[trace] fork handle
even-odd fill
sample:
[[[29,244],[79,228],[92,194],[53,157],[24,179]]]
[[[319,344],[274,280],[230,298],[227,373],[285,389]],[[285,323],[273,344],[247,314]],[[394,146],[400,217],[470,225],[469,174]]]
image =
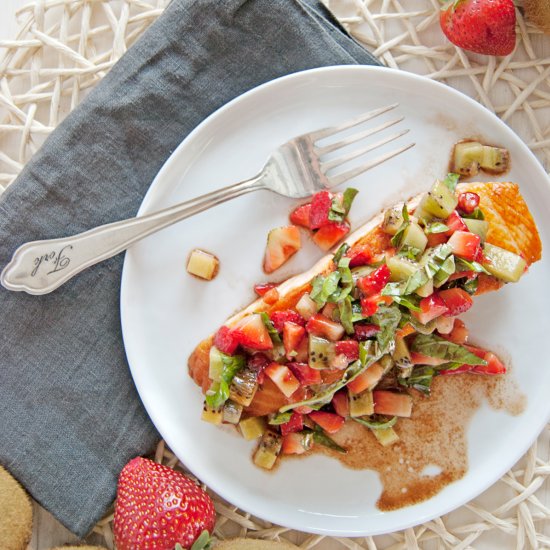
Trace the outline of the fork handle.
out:
[[[6,289],[14,291],[24,291],[30,294],[39,295],[51,292],[88,267],[107,259],[125,250],[132,244],[172,224],[239,196],[265,187],[262,174],[253,178],[206,194],[148,215],[136,217],[100,226],[76,235],[63,238],[28,242],[19,247],[0,275],[0,282]]]

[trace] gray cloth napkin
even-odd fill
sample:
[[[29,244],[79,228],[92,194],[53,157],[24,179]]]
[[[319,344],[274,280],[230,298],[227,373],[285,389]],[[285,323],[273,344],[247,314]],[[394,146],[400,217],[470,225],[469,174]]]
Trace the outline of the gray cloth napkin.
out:
[[[82,104],[52,134],[0,200],[0,267],[6,265],[16,247],[29,240],[60,237],[134,215],[149,185],[169,155],[198,123],[229,100],[256,86],[284,74],[321,66],[378,62],[348,36],[319,1],[306,0],[173,0],[162,16],[124,56]],[[123,348],[119,316],[119,292],[122,254],[86,271],[50,295],[36,296],[0,290],[0,462],[12,472],[34,497],[74,533],[84,536],[114,500],[118,472],[131,457],[151,452],[159,437],[143,408],[129,372]]]

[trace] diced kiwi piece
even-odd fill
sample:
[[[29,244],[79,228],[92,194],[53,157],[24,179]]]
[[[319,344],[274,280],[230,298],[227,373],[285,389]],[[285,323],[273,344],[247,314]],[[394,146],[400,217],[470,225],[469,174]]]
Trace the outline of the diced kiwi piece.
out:
[[[384,232],[393,235],[395,235],[403,223],[404,220],[401,209],[395,207],[385,211],[384,216],[384,220],[382,224],[382,228]]]
[[[397,336],[395,339],[395,348],[392,357],[394,362],[400,369],[404,369],[409,368],[412,364],[410,352],[407,344],[404,338]]]
[[[252,440],[261,437],[267,428],[267,424],[264,417],[249,417],[239,421],[238,425],[241,433],[246,440]]]
[[[402,257],[394,256],[387,259],[387,265],[391,272],[390,279],[392,281],[399,281],[406,280],[413,274],[417,271],[419,267],[417,263]]]
[[[419,204],[419,205],[414,212],[414,216],[418,221],[420,224],[425,226],[433,220],[435,216],[425,210],[424,207]]]
[[[372,415],[374,412],[374,404],[372,391],[366,390],[358,394],[354,394],[353,392],[349,392],[350,416],[352,417],[356,417]]]
[[[480,161],[480,166],[482,170],[495,174],[505,173],[509,168],[510,156],[508,150],[492,146],[484,145],[482,157]]]
[[[358,266],[351,269],[352,277],[355,284],[359,278],[365,277],[371,274],[376,268],[372,266],[368,266],[364,265],[366,266]]]
[[[458,142],[454,147],[452,158],[452,162],[451,171],[466,177],[471,177],[477,174],[483,157],[483,146],[479,142],[473,141]]]
[[[210,407],[205,400],[203,405],[203,409],[201,417],[202,420],[208,422],[212,424],[218,425],[222,423],[223,417],[222,408],[215,409]]]
[[[389,446],[399,441],[399,437],[393,428],[389,427],[390,428],[375,429],[371,429],[372,433],[373,433],[380,444],[385,447]]]
[[[310,334],[309,337],[309,344],[308,353],[309,357],[308,363],[311,368],[319,370],[330,368],[335,355],[335,347],[334,343],[320,337]]]
[[[525,260],[520,256],[516,254],[486,242],[483,248],[483,253],[487,261],[482,264],[493,276],[505,282],[517,282],[525,271],[527,264]]]
[[[423,285],[415,291],[418,296],[422,297],[426,297],[430,296],[433,292],[434,290],[434,286],[433,279],[429,279],[428,282]]]
[[[224,403],[222,414],[223,422],[234,424],[237,424],[239,421],[244,407],[240,404],[229,399]]]
[[[453,211],[456,208],[458,201],[454,194],[443,182],[438,180],[427,194],[423,197],[419,206],[430,214],[439,218],[446,219]]]
[[[489,223],[484,220],[471,219],[465,218],[463,220],[466,225],[471,232],[478,235],[483,243],[486,238],[489,226]]]
[[[209,354],[209,378],[214,381],[220,381],[223,368],[222,354],[215,346],[211,346]]]
[[[255,369],[244,368],[235,374],[230,386],[230,399],[237,403],[246,407],[250,405],[255,395],[258,388],[258,384],[257,379],[258,373]]]
[[[403,233],[403,237],[401,242],[401,246],[408,246],[419,250],[419,254],[425,250],[428,240],[426,235],[420,226],[416,223],[411,221],[406,228]]]
[[[270,470],[274,465],[281,450],[282,444],[282,436],[271,430],[267,430],[263,435],[255,452],[253,458],[254,463],[259,467]]]

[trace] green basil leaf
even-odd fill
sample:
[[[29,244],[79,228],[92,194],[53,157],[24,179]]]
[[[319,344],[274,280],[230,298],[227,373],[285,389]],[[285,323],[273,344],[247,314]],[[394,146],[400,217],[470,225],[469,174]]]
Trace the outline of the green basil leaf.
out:
[[[352,319],[352,304],[350,296],[346,296],[342,301],[338,302],[338,306],[340,314],[340,321],[344,328],[347,334],[354,334],[354,329]]]
[[[440,266],[439,269],[435,274],[433,278],[435,287],[439,287],[456,271],[455,260],[454,256],[450,255]]]
[[[265,327],[266,327],[273,343],[276,344],[280,344],[282,341],[278,331],[275,329],[274,325],[269,316],[266,312],[261,312],[261,318]]]
[[[410,310],[420,312],[421,308],[418,305],[419,299],[417,300],[415,296],[412,295],[408,297],[399,296],[393,296],[394,302],[400,305],[405,307]]]
[[[490,275],[489,271],[479,263],[475,261],[468,261],[462,258],[456,258],[457,271],[473,271],[479,273],[484,273]]]
[[[426,335],[420,334],[414,339],[411,349],[413,351],[431,357],[443,359],[450,362],[454,362],[471,365],[485,365],[488,363],[471,352],[464,347],[444,339],[435,335]]]
[[[333,259],[334,265],[338,265],[341,260],[345,255],[350,248],[350,247],[347,243],[343,243],[338,249],[334,255]],[[349,266],[349,261],[348,264]]]
[[[206,393],[205,399],[210,408],[219,409],[229,397],[229,388],[235,374],[245,366],[246,362],[245,357],[240,355],[230,356],[220,352],[220,356],[222,360],[222,370],[219,382],[214,382]]]
[[[343,196],[343,205],[345,212],[346,216],[348,214],[351,208],[353,202],[355,198],[359,191],[357,189],[353,188],[348,188],[344,191]]]
[[[379,326],[381,330],[377,332],[376,339],[380,347],[380,351],[384,354],[389,352],[393,349],[395,338],[395,332],[401,318],[401,313],[398,307],[389,307],[379,307],[378,311],[371,318],[373,323]]]
[[[449,230],[448,226],[440,222],[432,222],[434,223],[429,224],[424,230],[426,234],[434,234],[443,233]]]
[[[477,291],[479,281],[477,277],[476,278],[468,280],[467,281],[463,283],[462,288],[471,295],[475,295]]]
[[[336,195],[332,200],[331,207],[328,214],[328,218],[330,221],[343,222],[348,214],[354,199],[358,192],[358,190],[353,188],[347,188],[341,196]]]
[[[420,249],[414,247],[408,246],[402,246],[397,255],[404,258],[415,261],[418,257],[421,251]]]
[[[319,426],[315,426],[313,433],[313,439],[316,443],[331,449],[342,454],[346,454],[347,450],[339,445],[322,430]]]
[[[287,423],[291,419],[292,415],[292,411],[287,411],[289,412],[281,413],[277,413],[271,417],[268,421],[269,425],[279,425]]]
[[[454,193],[456,189],[457,184],[460,177],[460,175],[455,173],[449,173],[442,182]]]
[[[313,287],[310,296],[318,305],[322,306],[328,301],[329,297],[335,293],[338,289],[338,285],[341,275],[339,271],[335,271],[325,276],[318,275],[320,276],[315,277],[312,283]]]
[[[384,420],[372,420],[361,417],[354,417],[353,420],[371,429],[385,429],[393,427],[397,421],[397,417],[395,416],[390,419]]]
[[[404,386],[413,388],[421,392],[426,395],[430,394],[431,385],[433,378],[438,372],[431,366],[421,366],[419,367],[415,367],[407,378],[399,378],[399,383]]]
[[[461,213],[461,216],[464,218],[482,220],[486,219],[482,211],[479,207],[476,207],[476,208],[473,212],[469,214]]]

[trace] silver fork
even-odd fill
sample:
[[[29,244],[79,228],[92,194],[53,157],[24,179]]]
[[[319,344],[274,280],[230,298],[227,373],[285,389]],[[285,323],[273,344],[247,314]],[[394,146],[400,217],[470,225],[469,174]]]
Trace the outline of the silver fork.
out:
[[[334,175],[329,175],[337,167],[403,136],[408,130],[401,131],[354,150],[344,152],[336,158],[330,158],[330,153],[336,152],[403,121],[403,117],[360,131],[331,143],[326,143],[325,139],[362,124],[397,107],[393,104],[370,111],[336,126],[316,130],[292,139],[275,150],[260,173],[252,178],[181,203],[149,215],[141,216],[100,226],[79,234],[63,238],[28,242],[18,248],[0,276],[0,282],[8,290],[25,292],[36,295],[49,293],[86,268],[118,254],[137,241],[172,224],[201,212],[214,206],[252,191],[266,189],[291,198],[305,198],[320,190],[337,186],[413,147],[415,143],[410,143]]]

